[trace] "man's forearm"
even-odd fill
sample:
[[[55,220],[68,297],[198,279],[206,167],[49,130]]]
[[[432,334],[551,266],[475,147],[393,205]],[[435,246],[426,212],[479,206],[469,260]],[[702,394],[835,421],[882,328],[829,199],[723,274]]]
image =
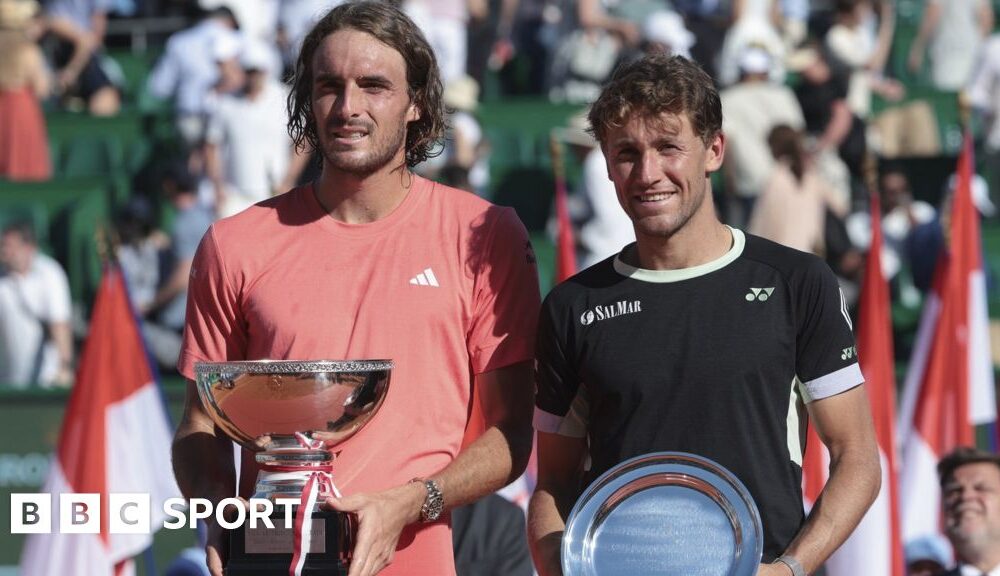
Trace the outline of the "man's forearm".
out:
[[[838,459],[831,456],[830,477],[801,531],[785,552],[795,557],[811,575],[852,533],[877,495],[881,484],[881,473],[877,452],[873,454],[867,449],[847,451]]]
[[[530,455],[532,430],[531,425],[523,426],[491,427],[462,451],[453,462],[432,477],[438,484],[444,496],[445,506],[449,509],[467,504],[496,491],[518,478],[524,470]]]
[[[214,428],[196,424],[186,419],[180,423],[172,445],[172,461],[174,473],[179,487],[185,498],[199,497],[207,498],[215,502],[236,494],[232,442],[225,436],[216,434]]]
[[[182,437],[178,436],[173,443],[172,459],[175,476],[182,493],[186,498],[201,497],[216,502],[236,494],[235,480],[231,444],[227,438],[212,436],[202,433],[196,433]],[[221,456],[225,448],[229,449],[229,457]]]
[[[561,576],[561,543],[563,534],[565,530],[565,522],[553,494],[545,490],[536,490],[532,496],[529,506],[528,539],[535,567],[538,572],[539,576]]]
[[[50,325],[51,335],[58,353],[60,367],[68,369],[72,367],[73,357],[73,347],[72,332],[70,324],[67,320],[66,322],[55,322]]]

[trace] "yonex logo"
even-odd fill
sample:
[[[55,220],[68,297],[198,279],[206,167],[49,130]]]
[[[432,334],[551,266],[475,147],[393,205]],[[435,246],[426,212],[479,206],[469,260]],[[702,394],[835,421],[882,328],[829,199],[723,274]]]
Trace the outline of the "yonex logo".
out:
[[[751,287],[749,292],[745,295],[745,299],[749,302],[753,302],[755,300],[763,302],[769,298],[775,289],[774,287],[757,288]]]
[[[855,345],[842,350],[841,360],[847,360],[856,357],[857,354]]]
[[[410,285],[416,285],[436,287],[440,286],[431,268],[428,268],[409,280]]]

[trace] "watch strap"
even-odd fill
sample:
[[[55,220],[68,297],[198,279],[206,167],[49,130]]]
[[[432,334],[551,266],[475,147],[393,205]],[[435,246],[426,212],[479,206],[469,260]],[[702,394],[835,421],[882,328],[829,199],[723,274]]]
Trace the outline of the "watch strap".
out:
[[[793,556],[785,554],[775,560],[775,563],[782,563],[789,567],[793,574],[793,576],[807,576],[807,574],[800,562]]]
[[[410,483],[417,482],[422,484],[426,491],[426,495],[420,511],[420,521],[426,523],[433,522],[439,519],[443,511],[443,495],[438,485],[433,479],[414,478]]]

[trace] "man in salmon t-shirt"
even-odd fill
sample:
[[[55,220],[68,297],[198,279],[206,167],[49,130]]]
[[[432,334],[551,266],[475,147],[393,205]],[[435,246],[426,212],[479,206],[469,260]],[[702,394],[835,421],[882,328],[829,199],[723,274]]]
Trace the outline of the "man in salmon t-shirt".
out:
[[[391,358],[396,364],[384,407],[365,429],[339,447],[333,476],[344,497],[325,501],[328,508],[356,513],[360,522],[350,574],[455,574],[448,514],[434,514],[440,496],[445,511],[470,502],[507,484],[522,472],[531,449],[533,389],[531,362],[539,299],[534,257],[524,228],[512,210],[493,206],[473,195],[424,180],[408,170],[426,158],[443,131],[442,87],[432,50],[416,27],[399,10],[375,1],[342,4],[317,23],[304,42],[293,81],[289,130],[298,145],[322,151],[323,169],[317,181],[255,205],[241,213],[215,223],[203,239],[193,263],[187,317],[179,370],[191,380],[196,361],[275,359],[340,359]],[[186,410],[174,442],[174,469],[185,495],[221,499],[235,492],[231,444],[206,415],[192,382],[188,384]],[[475,386],[487,429],[465,448],[461,448]],[[221,575],[226,545],[219,528],[211,527],[207,561],[213,574]],[[255,475],[245,460],[239,493],[250,493]]]

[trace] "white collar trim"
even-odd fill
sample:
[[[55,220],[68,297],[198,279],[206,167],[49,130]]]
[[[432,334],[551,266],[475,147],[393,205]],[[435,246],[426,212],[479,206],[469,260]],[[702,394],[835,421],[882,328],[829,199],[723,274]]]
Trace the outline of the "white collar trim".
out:
[[[654,283],[664,283],[677,282],[702,276],[715,271],[721,269],[737,259],[742,253],[745,247],[745,235],[741,230],[727,226],[732,233],[733,244],[729,251],[722,256],[712,261],[694,267],[669,270],[649,270],[635,267],[623,262],[620,252],[615,258],[613,263],[615,271],[624,276],[637,280]]]

